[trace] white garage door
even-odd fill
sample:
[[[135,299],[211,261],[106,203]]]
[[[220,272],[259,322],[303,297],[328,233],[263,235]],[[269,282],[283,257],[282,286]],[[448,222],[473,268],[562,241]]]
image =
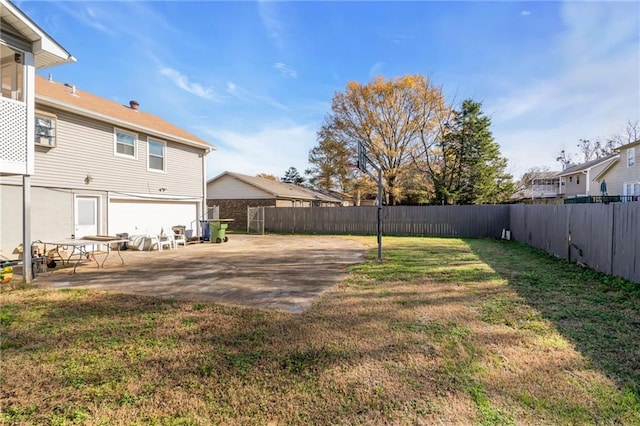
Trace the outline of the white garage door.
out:
[[[182,225],[194,230],[192,235],[196,235],[198,212],[197,203],[191,202],[172,202],[117,200],[112,199],[109,204],[108,227],[110,236],[119,233],[127,233],[131,235],[150,234],[159,234],[161,229],[167,232],[171,232],[171,226]]]

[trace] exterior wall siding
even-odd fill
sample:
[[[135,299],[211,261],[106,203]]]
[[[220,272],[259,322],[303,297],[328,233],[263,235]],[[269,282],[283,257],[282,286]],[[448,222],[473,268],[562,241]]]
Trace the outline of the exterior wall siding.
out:
[[[586,181],[588,177],[583,172],[579,172],[564,177],[565,183],[562,187],[562,194],[567,196],[586,195]],[[577,183],[579,179],[580,183]]]
[[[589,188],[586,194],[592,196],[597,196],[601,195],[600,186],[598,182],[593,179],[601,173],[603,169],[611,163],[607,162],[594,166],[589,172]]]
[[[201,157],[203,150],[167,141],[165,157],[166,165],[166,173],[147,171],[147,134],[138,134],[136,160],[114,155],[114,126],[106,123],[57,110],[40,108],[38,109],[57,115],[57,146],[53,148],[36,147],[35,162],[35,173],[32,179],[32,186],[67,188],[77,188],[117,192],[196,197],[202,197],[203,170]],[[91,183],[85,183],[86,176],[91,175]],[[159,188],[167,188],[162,193]]]
[[[264,199],[272,199],[274,198],[273,194],[264,191],[231,176],[227,175],[218,179],[214,182],[208,182],[207,187],[207,199],[221,199],[225,200],[230,199],[243,199],[247,200]]]
[[[107,210],[106,192],[96,191],[82,191],[34,187],[31,191],[31,231],[33,241],[39,240],[44,241],[70,238],[74,233],[74,200],[76,195],[90,195],[99,197],[98,215],[99,231],[106,230]],[[0,250],[5,257],[14,258],[12,251],[22,243],[22,217],[21,213],[22,205],[22,186],[4,185],[0,189],[0,237]]]
[[[621,153],[620,159],[603,177],[607,184],[607,191],[609,195],[624,195],[624,184],[627,183],[640,182],[640,157],[636,155],[636,162],[634,166],[630,167],[627,167],[626,150]],[[636,152],[640,152],[640,145],[636,145]]]

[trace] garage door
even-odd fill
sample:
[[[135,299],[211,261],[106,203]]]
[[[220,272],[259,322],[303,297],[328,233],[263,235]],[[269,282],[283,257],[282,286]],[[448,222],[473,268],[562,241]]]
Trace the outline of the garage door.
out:
[[[110,235],[127,232],[131,235],[150,234],[159,234],[162,228],[165,232],[171,232],[171,226],[182,225],[194,230],[192,235],[196,235],[198,212],[198,204],[193,202],[172,202],[117,200],[112,199],[109,204],[108,221],[108,229]]]

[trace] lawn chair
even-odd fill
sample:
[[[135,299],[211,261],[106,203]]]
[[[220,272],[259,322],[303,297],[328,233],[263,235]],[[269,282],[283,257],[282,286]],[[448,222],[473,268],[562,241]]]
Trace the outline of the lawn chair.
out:
[[[180,226],[174,226],[173,225],[172,230],[174,234],[174,245],[177,249],[178,245],[178,244],[182,244],[186,247],[187,246],[186,231],[186,227],[184,226],[178,225]]]

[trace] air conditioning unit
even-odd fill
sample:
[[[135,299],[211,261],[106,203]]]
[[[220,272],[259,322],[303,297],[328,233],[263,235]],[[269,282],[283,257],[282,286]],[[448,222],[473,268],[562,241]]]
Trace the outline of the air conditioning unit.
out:
[[[56,145],[55,138],[51,137],[45,136],[36,135],[35,140],[35,145],[39,146],[50,147],[55,147]]]

